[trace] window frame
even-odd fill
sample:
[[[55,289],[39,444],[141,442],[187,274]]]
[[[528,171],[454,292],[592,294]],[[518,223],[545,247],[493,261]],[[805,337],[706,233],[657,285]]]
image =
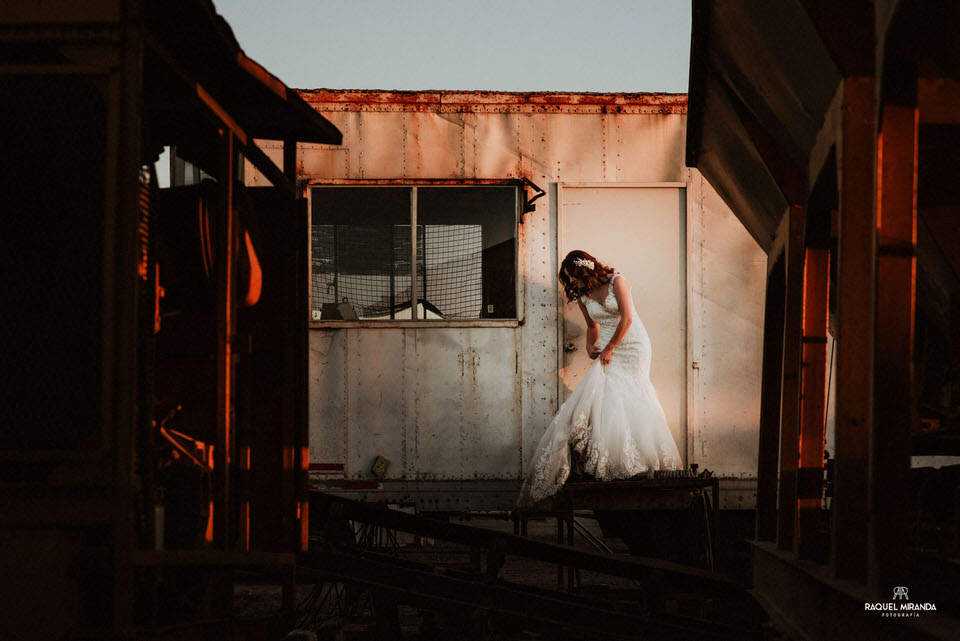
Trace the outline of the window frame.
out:
[[[308,321],[310,329],[375,328],[416,328],[433,327],[437,328],[518,327],[523,323],[524,307],[523,277],[522,272],[524,261],[520,252],[521,226],[526,199],[523,181],[516,179],[315,179],[309,181],[305,187],[307,204],[307,225],[308,241],[307,256],[308,282],[312,282],[312,206],[314,189],[329,187],[381,187],[408,188],[412,191],[419,187],[513,187],[515,191],[514,223],[516,227],[514,238],[515,293],[517,314],[515,318],[491,319],[395,319],[349,321],[341,320],[319,320],[313,318],[313,288],[308,286]],[[410,222],[416,230],[416,196],[411,198]],[[416,265],[417,242],[413,242],[411,249],[411,265]],[[418,293],[413,291],[411,303]]]

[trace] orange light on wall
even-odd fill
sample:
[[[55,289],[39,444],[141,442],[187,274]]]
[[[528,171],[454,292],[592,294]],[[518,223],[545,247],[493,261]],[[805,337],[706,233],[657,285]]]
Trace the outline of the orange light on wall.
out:
[[[300,525],[300,534],[299,538],[300,548],[301,551],[307,551],[309,546],[309,501],[305,500],[298,503],[297,517]]]
[[[251,519],[250,514],[250,505],[249,501],[244,501],[243,507],[245,523],[244,536],[244,551],[250,552],[250,523]]]
[[[246,306],[253,306],[259,301],[262,290],[262,281],[263,279],[261,267],[249,231],[244,230],[244,243],[246,251],[246,255],[249,262],[249,281],[244,295],[242,304]]]
[[[209,503],[208,517],[204,537],[205,544],[212,544],[214,532],[214,502],[212,499]]]

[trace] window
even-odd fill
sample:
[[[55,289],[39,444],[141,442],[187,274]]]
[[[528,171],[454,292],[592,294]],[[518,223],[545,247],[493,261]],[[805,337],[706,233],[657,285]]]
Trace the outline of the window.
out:
[[[512,319],[517,317],[516,282],[516,241],[519,188],[509,185],[449,186],[319,186],[312,188],[312,320],[445,320]],[[416,225],[416,248],[413,244],[412,225]]]

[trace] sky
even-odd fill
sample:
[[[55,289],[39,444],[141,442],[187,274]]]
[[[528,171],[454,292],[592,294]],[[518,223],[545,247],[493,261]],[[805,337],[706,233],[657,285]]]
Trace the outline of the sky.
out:
[[[217,11],[227,20],[245,53],[293,88],[424,90],[428,89],[528,91],[687,92],[691,0],[477,0],[468,3],[462,0],[214,0]]]

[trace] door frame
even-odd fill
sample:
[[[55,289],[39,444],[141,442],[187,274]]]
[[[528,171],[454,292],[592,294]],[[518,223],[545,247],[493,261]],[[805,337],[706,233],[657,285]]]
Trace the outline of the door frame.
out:
[[[689,465],[691,450],[691,418],[693,414],[694,392],[691,388],[692,378],[689,372],[691,360],[691,302],[689,277],[691,272],[690,239],[691,182],[557,182],[557,217],[556,264],[557,270],[567,250],[563,233],[563,217],[564,189],[589,188],[672,188],[685,190],[684,232],[685,254],[686,252],[685,273],[686,288],[685,297],[687,326],[686,335],[686,360],[685,367],[687,371],[686,382],[686,424],[684,428],[685,438],[682,444],[682,457]],[[557,333],[556,394],[558,408],[562,404],[563,384],[561,373],[564,363],[564,324],[563,308],[566,303],[561,289],[557,283]]]

